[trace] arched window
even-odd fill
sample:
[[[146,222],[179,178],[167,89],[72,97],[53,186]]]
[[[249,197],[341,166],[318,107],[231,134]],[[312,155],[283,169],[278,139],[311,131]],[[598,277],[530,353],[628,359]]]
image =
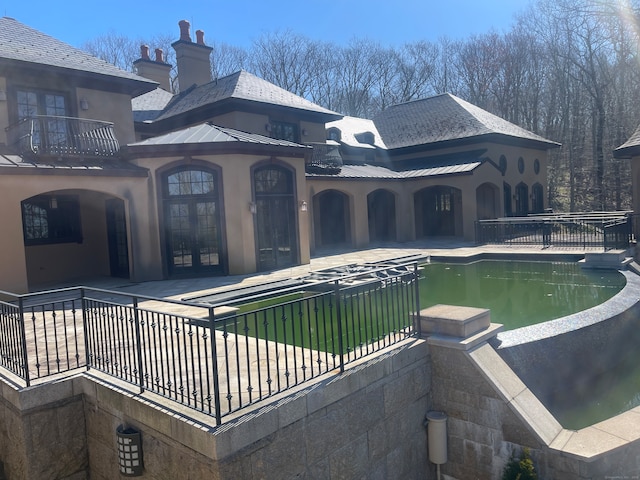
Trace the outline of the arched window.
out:
[[[293,178],[293,172],[285,167],[274,165],[268,165],[254,169],[253,174],[255,209],[257,256],[258,269],[263,271],[292,265],[298,263],[298,249],[295,196]]]
[[[532,186],[532,213],[540,213],[544,211],[544,201],[543,186],[539,183],[537,183]]]
[[[163,178],[163,203],[168,270],[170,274],[223,273],[224,268],[222,242],[220,202],[218,188],[218,175],[215,170],[202,167],[183,166],[166,173]]]

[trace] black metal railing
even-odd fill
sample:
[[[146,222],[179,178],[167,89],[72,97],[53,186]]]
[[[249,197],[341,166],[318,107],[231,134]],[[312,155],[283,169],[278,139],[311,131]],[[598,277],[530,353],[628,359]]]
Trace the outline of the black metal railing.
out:
[[[331,371],[343,371],[346,365],[418,333],[413,323],[413,313],[419,310],[418,269],[416,264],[375,268],[363,275],[350,275],[331,281],[309,283],[304,289],[284,291],[275,298],[252,298],[236,306],[194,303],[125,294],[120,292],[82,287],[23,295],[0,292],[0,366],[14,374],[24,386],[77,369],[94,369],[137,386],[140,392],[150,391],[176,402],[215,417],[218,425],[224,416]]]
[[[338,145],[323,143],[309,143],[309,145],[313,146],[313,151],[311,157],[307,161],[305,165],[305,172],[311,174],[332,175],[336,175],[340,173],[343,165],[343,161],[339,149]]]
[[[9,145],[13,146],[22,155],[79,156],[113,157],[119,153],[119,144],[115,136],[113,124],[108,122],[69,117],[39,115],[26,118],[17,123],[6,128]]]
[[[510,217],[498,219],[476,221],[476,244],[528,245],[538,245],[546,248],[551,246],[589,248],[601,248],[605,251],[616,249],[627,249],[633,239],[632,220],[629,212],[592,212],[588,213],[544,214],[531,215],[526,217]]]

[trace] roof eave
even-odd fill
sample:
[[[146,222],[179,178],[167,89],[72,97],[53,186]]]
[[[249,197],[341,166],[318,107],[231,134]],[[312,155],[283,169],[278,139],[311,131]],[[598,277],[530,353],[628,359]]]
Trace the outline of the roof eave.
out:
[[[617,148],[613,150],[613,154],[615,158],[620,159],[630,159],[637,156],[640,156],[640,145],[634,145],[626,146],[622,146]]]
[[[392,156],[412,153],[417,151],[434,150],[464,146],[482,143],[496,143],[505,145],[516,146],[545,150],[562,147],[560,143],[555,142],[548,140],[539,140],[513,136],[493,132],[480,135],[451,139],[428,143],[398,147],[388,147],[388,150]]]
[[[57,76],[69,78],[75,80],[72,84],[93,89],[127,94],[133,97],[152,91],[160,85],[157,82],[140,77],[140,79],[121,77],[113,75],[87,71],[14,59],[0,58],[0,74],[6,69],[8,75],[14,76],[22,72],[34,74],[41,76],[43,71]]]
[[[273,145],[260,143],[236,142],[209,142],[205,143],[190,143],[154,145],[127,145],[122,147],[121,152],[125,159],[143,158],[156,158],[180,155],[212,155],[231,154],[266,155],[270,156],[293,157],[305,158],[311,154],[312,149],[305,146],[289,146]]]

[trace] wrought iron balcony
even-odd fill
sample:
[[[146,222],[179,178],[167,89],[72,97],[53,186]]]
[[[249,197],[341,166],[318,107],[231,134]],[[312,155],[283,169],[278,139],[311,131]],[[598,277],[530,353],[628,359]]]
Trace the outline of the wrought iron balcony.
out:
[[[308,143],[313,146],[313,153],[311,159],[306,163],[305,168],[306,172],[309,173],[327,175],[335,175],[339,174],[342,168],[343,162],[337,145],[322,143]]]
[[[113,123],[101,121],[69,117],[39,115],[26,118],[6,128],[8,144],[14,147],[22,155],[54,156],[111,157],[116,156],[119,151],[119,144],[114,134]]]

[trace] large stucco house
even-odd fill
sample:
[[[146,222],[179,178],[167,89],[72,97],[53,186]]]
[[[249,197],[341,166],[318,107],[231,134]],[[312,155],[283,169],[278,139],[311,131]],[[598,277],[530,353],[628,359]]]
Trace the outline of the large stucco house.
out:
[[[366,247],[372,243],[449,236],[473,240],[475,220],[542,211],[546,206],[547,152],[557,145],[449,94],[392,106],[371,120],[347,117],[315,104],[244,71],[211,81],[210,50],[199,30],[193,42],[187,22],[180,22],[180,37],[175,44],[180,92],[169,93],[169,67],[158,52],[153,60],[144,46],[135,65],[137,74],[128,73],[6,16],[0,19],[0,212],[3,224],[0,289],[19,293],[54,284],[104,276],[122,277],[137,281],[200,275],[244,274],[308,262],[315,249],[332,246]]]

